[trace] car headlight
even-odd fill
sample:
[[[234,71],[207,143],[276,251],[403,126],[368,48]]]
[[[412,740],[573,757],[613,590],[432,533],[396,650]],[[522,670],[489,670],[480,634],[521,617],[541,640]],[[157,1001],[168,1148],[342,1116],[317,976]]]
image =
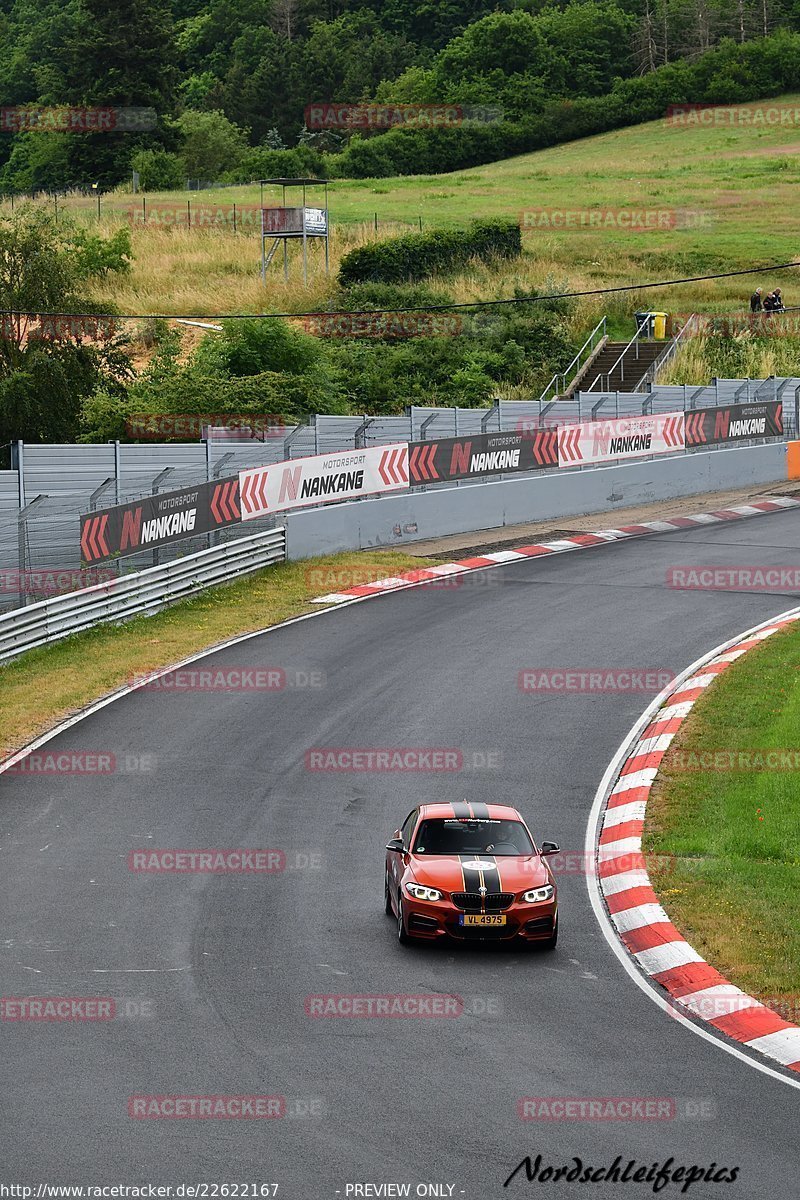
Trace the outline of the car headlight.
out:
[[[437,901],[442,899],[442,892],[434,888],[429,887],[411,882],[407,882],[406,887],[407,891],[416,899],[424,901]]]
[[[523,900],[528,903],[543,902],[552,899],[554,892],[554,887],[549,884],[526,892],[523,897]]]

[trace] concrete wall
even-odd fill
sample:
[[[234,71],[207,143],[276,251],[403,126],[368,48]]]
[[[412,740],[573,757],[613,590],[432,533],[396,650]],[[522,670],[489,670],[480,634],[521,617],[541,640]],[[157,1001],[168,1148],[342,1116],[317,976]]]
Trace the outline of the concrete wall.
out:
[[[485,530],[539,520],[557,520],[589,513],[609,512],[609,526],[614,524],[614,509],[702,493],[787,480],[787,443],[781,443],[699,452],[610,467],[536,475],[400,495],[287,513],[287,555],[294,559],[349,549],[396,546],[431,537]]]

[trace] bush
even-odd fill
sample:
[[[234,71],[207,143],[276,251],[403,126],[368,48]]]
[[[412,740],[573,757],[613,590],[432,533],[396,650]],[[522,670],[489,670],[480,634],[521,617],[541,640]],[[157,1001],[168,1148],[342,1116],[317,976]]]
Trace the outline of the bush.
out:
[[[169,191],[183,187],[185,178],[182,160],[176,155],[160,149],[147,149],[136,152],[131,161],[131,168],[138,173],[141,190],[146,192]]]
[[[97,236],[77,226],[71,236],[72,254],[77,279],[82,280],[98,277],[105,277],[111,273],[122,274],[129,272],[133,256],[130,229],[122,227],[109,237]]]
[[[342,306],[350,311],[390,311],[404,309],[432,307],[453,302],[453,297],[448,292],[433,288],[426,284],[389,284],[369,282],[351,285],[343,295]]]
[[[225,322],[221,336],[205,337],[194,353],[193,362],[202,374],[237,378],[254,376],[264,372],[284,372],[294,375],[304,373],[314,368],[323,356],[323,348],[318,340],[279,319],[253,319]]]
[[[228,172],[224,178],[226,182],[243,183],[258,179],[288,177],[323,177],[323,156],[311,146],[303,145],[291,150],[276,150],[263,145],[247,150],[244,154],[236,170]]]
[[[198,112],[189,110],[180,117],[177,124],[182,136],[181,156],[185,173],[189,178],[215,181],[221,178],[223,173],[236,170],[242,161],[247,149],[246,134],[220,112]]]
[[[517,257],[521,254],[521,232],[518,224],[503,221],[475,222],[468,230],[441,230],[426,234],[414,234],[366,245],[353,250],[342,259],[339,272],[339,282],[344,287],[362,283],[403,283],[422,279],[438,272],[451,272],[465,265],[474,257],[486,262]]]

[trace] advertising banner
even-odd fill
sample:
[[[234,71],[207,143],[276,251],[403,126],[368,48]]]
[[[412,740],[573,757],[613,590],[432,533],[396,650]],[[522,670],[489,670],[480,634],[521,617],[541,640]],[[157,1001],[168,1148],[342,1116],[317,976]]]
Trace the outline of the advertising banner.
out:
[[[558,466],[557,430],[551,429],[524,434],[517,432],[492,433],[429,441],[409,443],[409,467],[411,484],[417,484],[540,469]]]
[[[304,232],[308,236],[326,236],[328,231],[328,213],[325,208],[309,207],[272,207],[261,209],[262,234],[280,236],[301,236]]]
[[[317,455],[239,472],[242,520],[246,521],[270,512],[406,489],[409,485],[407,442],[325,455]]]
[[[755,402],[715,407],[686,412],[686,446],[711,445],[762,437],[781,437],[784,432],[781,401],[761,403]]]
[[[123,557],[218,529],[241,521],[238,477],[233,476],[211,482],[148,497],[81,516],[80,546],[83,563],[91,565],[114,558]]]
[[[581,465],[589,465],[674,452],[685,448],[684,412],[594,421],[559,427],[558,444],[559,464],[562,468]]]

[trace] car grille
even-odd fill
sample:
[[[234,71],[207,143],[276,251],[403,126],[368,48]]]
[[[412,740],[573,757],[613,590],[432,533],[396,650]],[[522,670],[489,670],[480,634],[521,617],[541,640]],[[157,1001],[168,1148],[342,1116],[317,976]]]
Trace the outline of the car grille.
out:
[[[459,909],[491,912],[504,910],[510,906],[514,898],[514,893],[498,893],[482,896],[476,892],[466,892],[462,893],[452,893],[453,904]]]

